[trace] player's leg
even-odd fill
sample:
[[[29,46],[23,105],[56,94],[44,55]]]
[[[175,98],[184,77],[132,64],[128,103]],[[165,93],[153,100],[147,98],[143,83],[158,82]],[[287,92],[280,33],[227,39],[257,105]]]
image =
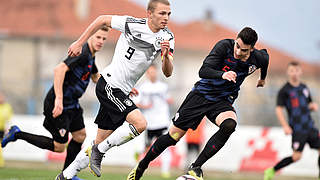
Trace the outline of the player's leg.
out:
[[[69,128],[72,135],[72,138],[69,143],[67,149],[67,153],[64,165],[63,170],[68,167],[75,158],[80,151],[83,143],[86,137],[86,132],[83,117],[83,112],[82,108],[77,109],[69,110],[71,122]]]
[[[186,131],[172,125],[169,130],[169,133],[160,136],[153,144],[148,151],[145,156],[139,163],[129,174],[127,178],[127,180],[139,180],[142,176],[144,172],[148,167],[151,161],[152,161],[157,157],[168,147],[174,145],[179,141],[181,137],[183,137],[186,132]]]
[[[312,128],[309,133],[309,134],[307,141],[308,145],[309,143],[310,148],[318,150],[319,153],[318,160],[319,175],[318,176],[319,180],[320,180],[320,141],[319,130],[316,128]]]
[[[195,161],[190,167],[188,171],[188,175],[189,174],[198,178],[198,179],[202,179],[202,176],[201,167],[204,163],[218,152],[224,145],[235,130],[237,123],[236,124],[237,117],[235,112],[231,110],[223,112],[222,112],[216,117],[215,121],[218,126],[219,126],[219,130],[210,138],[202,151],[198,157]],[[211,119],[210,115],[208,118]]]

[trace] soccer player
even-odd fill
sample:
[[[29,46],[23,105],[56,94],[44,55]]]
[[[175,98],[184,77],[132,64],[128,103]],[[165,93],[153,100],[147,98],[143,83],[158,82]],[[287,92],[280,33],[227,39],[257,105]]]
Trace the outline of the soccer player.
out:
[[[310,114],[312,110],[313,111],[318,111],[318,105],[312,101],[311,94],[309,89],[306,85],[301,82],[300,78],[302,74],[302,70],[298,62],[292,62],[288,64],[287,71],[288,81],[280,90],[277,97],[276,115],[286,135],[292,134],[292,146],[293,152],[292,156],[287,157],[283,159],[279,162],[273,167],[267,169],[264,173],[264,180],[270,180],[274,177],[275,173],[282,168],[287,166],[294,162],[298,161],[302,157],[302,152],[306,143],[308,143],[310,147],[316,149],[320,152],[320,143],[319,130],[315,126]],[[288,116],[288,122],[286,121],[284,113],[284,109],[286,109]],[[320,155],[318,158],[318,165],[320,169]],[[320,178],[320,172],[319,174],[319,180]]]
[[[131,140],[136,137],[145,130],[147,124],[145,119],[141,112],[129,97],[129,93],[135,84],[161,52],[162,66],[163,74],[167,77],[171,76],[173,69],[173,59],[174,37],[167,27],[171,12],[170,8],[170,4],[168,0],[150,0],[147,9],[147,18],[136,18],[128,16],[104,15],[99,16],[86,30],[77,41],[72,44],[69,49],[69,55],[78,55],[81,51],[82,45],[90,35],[102,26],[106,26],[120,31],[121,33],[117,43],[111,64],[104,69],[98,82],[96,88],[96,94],[100,103],[100,108],[97,116],[95,122],[98,126],[97,135],[93,146],[91,146],[85,151],[81,151],[71,165],[55,178],[57,179],[71,179],[79,171],[89,165],[91,172],[96,176],[101,176],[101,162],[104,154],[111,148],[115,146],[119,146]]]
[[[205,115],[213,123],[220,127],[218,131],[209,139],[205,147],[197,158],[195,162],[191,164],[188,170],[188,174],[192,175],[198,180],[204,179],[201,167],[205,162],[219,151],[224,145],[230,136],[235,130],[237,123],[237,117],[234,109],[232,105],[237,97],[240,86],[248,75],[252,74],[255,70],[261,68],[261,72],[260,79],[257,84],[257,88],[265,85],[265,80],[267,73],[269,58],[268,54],[266,50],[258,50],[254,48],[256,42],[258,38],[257,34],[253,29],[246,27],[238,34],[235,40],[231,39],[226,39],[219,41],[205,59],[199,73],[201,79],[197,82],[180,107],[173,120],[173,124],[169,129],[169,133],[158,138],[149,150],[145,156],[129,174],[127,180],[139,180],[142,176],[144,172],[148,167],[149,163],[162,153],[168,147],[176,144],[185,134],[189,128],[196,129]]]
[[[17,126],[12,126],[9,132],[5,136],[1,144],[3,148],[10,142],[15,141],[18,139],[24,140],[40,148],[56,152],[62,152],[64,151],[68,141],[68,135],[71,131],[72,138],[67,147],[67,154],[63,170],[72,162],[80,151],[86,135],[85,127],[83,119],[83,111],[79,103],[79,99],[85,91],[91,78],[96,84],[100,75],[95,64],[95,53],[101,49],[106,41],[109,29],[106,27],[102,27],[92,36],[88,40],[83,46],[83,51],[79,56],[75,57],[70,56],[65,60],[57,65],[54,70],[54,81],[53,86],[48,92],[44,101],[44,113],[45,117],[43,125],[52,135],[52,138],[33,134],[21,131]]]
[[[146,137],[145,146],[145,152],[148,149],[154,140],[154,139],[167,132],[170,122],[170,118],[169,105],[173,103],[173,99],[169,96],[168,91],[168,85],[165,83],[158,80],[157,69],[156,65],[152,64],[146,72],[147,80],[141,84],[138,88],[139,94],[134,101],[139,109],[141,110],[147,121]],[[170,171],[171,155],[169,150],[167,150],[162,154],[162,158],[161,169],[162,177],[166,178],[170,178]]]

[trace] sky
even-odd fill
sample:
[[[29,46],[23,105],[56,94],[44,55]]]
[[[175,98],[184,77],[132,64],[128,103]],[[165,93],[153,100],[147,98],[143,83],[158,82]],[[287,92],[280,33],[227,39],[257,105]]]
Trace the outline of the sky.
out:
[[[203,18],[206,10],[209,9],[213,12],[213,17],[216,22],[223,25],[228,28],[237,32],[246,26],[250,26],[257,31],[260,40],[264,43],[297,57],[310,62],[316,62],[320,63],[320,0],[308,0],[304,1],[300,0],[270,0],[266,1],[250,0],[192,0],[169,0],[171,4],[172,15],[171,17],[173,21],[180,23],[185,23],[189,21],[199,20]],[[131,0],[145,7],[147,6],[148,0]]]

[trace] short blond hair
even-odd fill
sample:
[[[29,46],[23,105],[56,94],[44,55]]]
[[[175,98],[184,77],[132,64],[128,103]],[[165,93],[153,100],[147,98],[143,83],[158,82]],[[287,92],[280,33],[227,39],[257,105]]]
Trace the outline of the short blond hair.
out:
[[[157,3],[165,4],[166,5],[170,5],[170,2],[167,0],[150,0],[148,4],[147,9],[149,11],[154,12],[154,11],[156,7]]]

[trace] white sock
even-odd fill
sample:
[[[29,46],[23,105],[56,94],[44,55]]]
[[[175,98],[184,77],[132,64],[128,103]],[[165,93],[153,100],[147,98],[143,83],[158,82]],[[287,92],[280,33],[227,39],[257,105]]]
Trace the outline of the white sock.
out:
[[[79,172],[83,169],[87,167],[88,167],[89,162],[89,158],[86,154],[85,151],[86,151],[88,147],[84,148],[78,153],[78,154],[75,159],[63,172],[63,176],[68,179],[70,179],[75,176],[76,176],[78,172]]]
[[[172,158],[170,148],[166,148],[168,149],[165,149],[163,153],[161,155],[162,164],[161,165],[161,172],[164,173],[170,173],[169,169],[170,171],[171,160]]]
[[[139,133],[135,128],[134,126],[126,122],[124,122],[123,125],[122,125],[115,130],[111,135],[98,145],[98,150],[103,153],[107,152],[109,149],[115,146],[119,146],[131,140],[137,136],[139,135]]]

